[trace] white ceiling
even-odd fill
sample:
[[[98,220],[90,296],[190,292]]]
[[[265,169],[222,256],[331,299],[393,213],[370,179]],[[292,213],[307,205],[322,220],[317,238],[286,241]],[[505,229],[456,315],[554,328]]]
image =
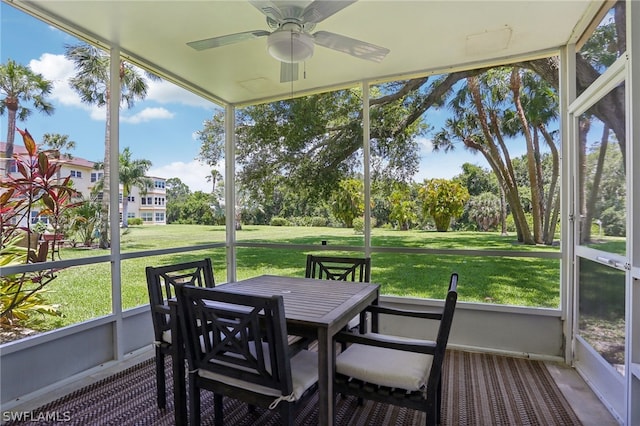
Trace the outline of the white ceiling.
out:
[[[306,77],[292,83],[280,83],[280,63],[266,52],[266,37],[198,52],[185,44],[190,41],[251,30],[269,30],[265,16],[245,0],[221,1],[109,1],[87,0],[79,1],[43,0],[27,1],[14,0],[8,2],[86,40],[105,46],[114,43],[132,61],[211,100],[223,104],[243,105],[290,97],[293,89],[296,95],[350,86],[366,80],[375,82],[410,77],[436,71],[440,72],[482,64],[503,62],[513,56],[539,56],[576,40],[603,1],[569,0],[434,1],[360,0],[319,23],[313,31],[330,31],[388,48],[390,52],[381,63],[370,62],[319,46],[301,69],[306,67]]]

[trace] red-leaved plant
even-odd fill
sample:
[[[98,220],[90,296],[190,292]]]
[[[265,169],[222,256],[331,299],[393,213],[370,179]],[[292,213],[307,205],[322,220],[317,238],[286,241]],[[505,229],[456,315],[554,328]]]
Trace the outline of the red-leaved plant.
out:
[[[70,185],[70,177],[61,180],[57,177],[61,164],[51,161],[44,152],[39,152],[36,143],[27,130],[17,129],[23,139],[27,155],[14,154],[17,173],[9,176],[3,176],[0,182],[0,233],[1,237],[0,256],[0,266],[4,267],[30,263],[46,262],[48,253],[49,243],[45,241],[34,241],[29,224],[33,210],[37,210],[39,215],[46,215],[53,227],[54,235],[58,235],[65,211],[77,207],[80,203],[72,202],[76,192]],[[0,276],[0,325],[12,325],[18,320],[27,319],[31,313],[36,312],[57,315],[61,315],[56,306],[48,305],[42,296],[46,286],[56,278],[56,269],[48,268],[32,272],[25,272]],[[53,252],[50,260],[54,261]]]

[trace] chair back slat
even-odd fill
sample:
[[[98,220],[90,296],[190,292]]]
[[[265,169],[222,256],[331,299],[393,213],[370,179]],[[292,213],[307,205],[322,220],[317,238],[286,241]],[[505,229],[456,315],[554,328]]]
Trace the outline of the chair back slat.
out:
[[[215,283],[212,262],[208,257],[204,259],[190,262],[185,262],[155,267],[150,265],[145,269],[147,281],[147,285],[153,321],[155,336],[157,341],[161,341],[163,332],[170,329],[169,319],[167,312],[168,300],[175,298],[175,293],[174,288],[176,284],[188,284],[201,287],[214,287]]]
[[[442,313],[437,335],[433,362],[428,381],[427,388],[435,389],[436,384],[439,383],[446,350],[451,329],[458,295],[457,290],[458,273],[452,273],[450,279],[449,287]]]
[[[287,350],[287,338],[283,299],[281,295],[266,297],[233,293],[216,289],[207,289],[189,285],[177,284],[176,289],[179,312],[190,370],[208,371],[223,376],[271,388],[287,395],[292,392],[292,381],[290,367],[290,360]]]
[[[308,278],[314,278],[332,280],[358,282],[370,282],[371,265],[370,258],[335,257],[329,256],[317,256],[308,254],[305,275]]]

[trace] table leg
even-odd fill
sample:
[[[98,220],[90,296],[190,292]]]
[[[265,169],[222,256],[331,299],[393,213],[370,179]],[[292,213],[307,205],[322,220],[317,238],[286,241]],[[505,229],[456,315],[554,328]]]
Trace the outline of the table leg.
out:
[[[319,425],[324,426],[332,426],[334,422],[334,411],[335,399],[333,395],[333,380],[334,374],[335,352],[333,340],[333,336],[330,336],[327,329],[322,328],[318,330],[318,382],[319,404]]]

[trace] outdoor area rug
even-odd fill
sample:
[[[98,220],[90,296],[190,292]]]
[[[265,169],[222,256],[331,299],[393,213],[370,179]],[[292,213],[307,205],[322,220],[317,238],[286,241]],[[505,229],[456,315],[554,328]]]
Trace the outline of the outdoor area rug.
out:
[[[442,420],[444,425],[581,425],[578,419],[556,385],[542,362],[485,354],[454,351],[448,351],[444,371]],[[167,387],[167,409],[159,410],[156,403],[154,359],[151,359],[86,387],[73,392],[30,413],[31,421],[7,423],[13,425],[51,425],[55,424],[76,425],[174,425],[171,386]],[[361,407],[353,397],[338,397],[336,401],[336,425],[424,425],[426,416],[422,412],[366,401]],[[245,403],[225,398],[224,406],[225,424],[233,426],[279,425],[279,415],[260,408],[250,413]],[[317,425],[317,394],[297,414],[296,425]],[[202,390],[202,425],[213,425],[212,393]],[[172,371],[167,363],[168,375]],[[168,385],[172,382],[168,376]]]

